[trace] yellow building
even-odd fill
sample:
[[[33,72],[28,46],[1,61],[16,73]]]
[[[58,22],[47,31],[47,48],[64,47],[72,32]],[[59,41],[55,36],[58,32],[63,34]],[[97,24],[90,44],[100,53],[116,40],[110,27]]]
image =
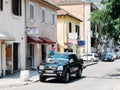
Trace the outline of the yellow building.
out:
[[[63,51],[67,48],[70,48],[74,50],[72,51],[78,54],[79,54],[79,48],[77,44],[77,41],[80,37],[80,22],[82,22],[81,20],[71,14],[66,11],[62,9],[60,10],[58,10],[57,13],[57,33],[58,49],[57,47],[58,52],[65,52]]]
[[[97,42],[96,42],[98,38],[94,37],[94,33],[96,33],[96,35],[99,35],[99,30],[94,30],[92,24],[90,20],[91,15],[91,11],[92,12],[96,10],[98,10],[97,6],[92,3],[88,2],[84,2],[84,0],[48,0],[56,4],[61,8],[65,10],[73,15],[78,18],[82,20],[83,22],[80,23],[80,41],[84,41],[84,45],[82,44],[80,48],[80,51],[81,55],[85,53],[97,52],[98,51],[96,47],[97,47]],[[96,27],[95,25],[94,27]]]

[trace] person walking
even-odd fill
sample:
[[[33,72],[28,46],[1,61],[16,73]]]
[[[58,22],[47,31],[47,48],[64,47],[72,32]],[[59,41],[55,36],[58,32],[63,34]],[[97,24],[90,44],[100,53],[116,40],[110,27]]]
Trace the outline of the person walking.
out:
[[[54,55],[55,53],[56,48],[55,45],[52,45],[51,47],[50,56]]]

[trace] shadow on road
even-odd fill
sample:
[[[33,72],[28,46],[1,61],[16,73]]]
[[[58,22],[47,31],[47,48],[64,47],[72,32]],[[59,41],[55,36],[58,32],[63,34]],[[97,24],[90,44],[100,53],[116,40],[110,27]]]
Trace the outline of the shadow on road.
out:
[[[44,83],[54,83],[63,84],[62,80],[54,78],[49,78],[51,79],[46,79],[48,80]],[[73,76],[70,78],[69,84],[70,83],[72,83],[79,80],[86,78],[85,76],[80,77],[82,78],[77,78]],[[66,84],[68,83],[63,83]]]
[[[120,79],[120,72],[119,74],[115,73],[117,74],[108,74],[104,76],[86,76],[86,78],[90,78],[99,79]]]

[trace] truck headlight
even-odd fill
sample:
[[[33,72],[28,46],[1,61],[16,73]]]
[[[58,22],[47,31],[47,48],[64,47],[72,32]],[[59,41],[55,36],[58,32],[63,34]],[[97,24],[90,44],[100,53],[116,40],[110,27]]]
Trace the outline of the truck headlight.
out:
[[[39,67],[40,70],[44,70],[44,66],[42,65],[40,66]]]
[[[58,66],[57,70],[63,70],[63,66]]]

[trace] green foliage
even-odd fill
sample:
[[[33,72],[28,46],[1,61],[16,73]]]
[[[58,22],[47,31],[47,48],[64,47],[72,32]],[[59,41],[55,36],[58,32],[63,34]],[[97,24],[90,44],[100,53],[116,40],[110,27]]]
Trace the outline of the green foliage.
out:
[[[90,20],[92,21],[93,25],[96,24],[98,24],[98,22],[101,27],[101,32],[102,34],[107,36],[108,39],[113,38],[117,41],[119,40],[120,42],[120,0],[103,0],[104,2],[104,7],[103,9],[98,11],[98,10],[91,13],[91,17]]]

